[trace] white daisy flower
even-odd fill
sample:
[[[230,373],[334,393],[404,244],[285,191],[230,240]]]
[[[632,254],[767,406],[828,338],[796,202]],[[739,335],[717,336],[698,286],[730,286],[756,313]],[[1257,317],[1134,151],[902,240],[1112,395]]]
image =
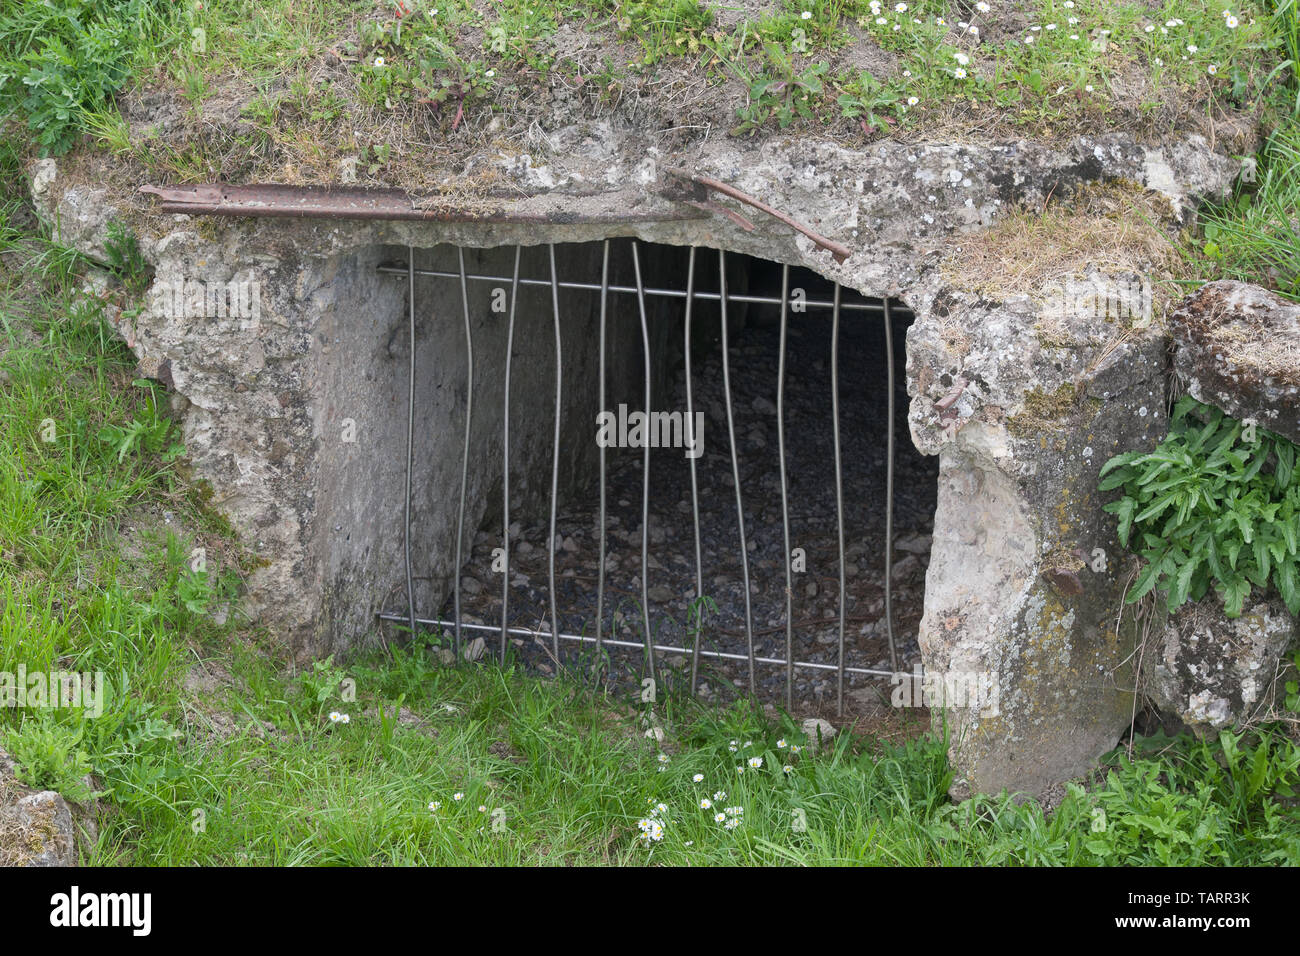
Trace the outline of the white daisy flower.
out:
[[[464,792],[457,792],[453,794],[453,801],[459,802],[463,800],[464,796]]]
[[[329,721],[336,723],[340,721],[342,716],[338,711],[334,711],[329,714]]]
[[[790,765],[787,764],[782,767],[783,773],[788,774],[792,773],[794,768]]]
[[[763,761],[761,757],[756,756],[750,758],[747,762],[749,767],[755,769],[761,768]]]
[[[374,66],[377,68],[382,68],[385,64],[385,59],[381,56],[377,56],[374,61]]]
[[[1225,24],[1231,29],[1235,29],[1239,26],[1239,21],[1237,17],[1230,15],[1225,18]]]
[[[488,807],[487,809],[486,805],[480,805],[478,808],[478,812],[482,813],[487,812]]]
[[[898,13],[902,13],[907,11],[908,7],[906,3],[901,2],[896,4],[894,9]]]
[[[722,823],[727,820],[726,814],[719,812],[714,815],[714,819],[716,823]]]
[[[670,760],[667,754],[660,753],[657,758],[659,763],[665,764]]]
[[[700,773],[696,773],[692,778],[693,782],[698,783],[703,781],[704,775]]]
[[[728,794],[724,791],[718,791],[713,794],[713,800],[716,801],[725,800]]]
[[[1211,75],[1216,75],[1218,69],[1216,64],[1211,64],[1207,66],[1207,72]]]
[[[966,78],[967,74],[966,69],[958,68],[953,71],[953,75],[958,79],[962,79]]]
[[[919,102],[919,98],[915,96],[908,97],[907,104],[910,106],[916,106]]]
[[[969,64],[970,60],[969,56],[967,54],[960,52],[953,53],[953,58],[962,66]]]
[[[433,801],[428,804],[428,810],[431,812],[435,812],[440,809],[441,805],[440,801]]]
[[[700,799],[699,804],[700,808],[706,810],[712,808],[713,804],[711,800],[708,797]]]
[[[991,9],[990,5],[984,0],[980,0],[976,4],[977,11],[983,13],[988,13]]]
[[[812,12],[804,10],[801,14],[801,19],[806,21],[812,18]]]
[[[785,749],[787,746],[787,741],[783,738],[776,741],[776,747],[779,749]]]
[[[1199,49],[1197,45],[1193,44],[1189,44],[1186,48],[1189,53],[1193,54],[1197,53]]]

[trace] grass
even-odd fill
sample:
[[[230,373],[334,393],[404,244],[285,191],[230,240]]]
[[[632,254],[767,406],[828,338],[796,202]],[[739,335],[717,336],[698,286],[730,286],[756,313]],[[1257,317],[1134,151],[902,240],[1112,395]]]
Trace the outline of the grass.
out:
[[[1300,122],[1289,122],[1278,129],[1261,152],[1248,182],[1243,181],[1231,202],[1208,210],[1204,218],[1205,243],[1201,251],[1220,277],[1260,283],[1295,301],[1300,301]]]
[[[190,181],[213,177],[335,183],[342,163],[356,161],[360,182],[432,189],[425,146],[482,149],[498,135],[525,136],[535,123],[554,125],[556,94],[576,121],[653,108],[668,126],[699,130],[720,125],[736,136],[795,126],[856,143],[884,134],[981,129],[993,134],[1070,135],[1080,130],[1137,129],[1156,134],[1193,127],[1211,137],[1226,117],[1283,113],[1291,90],[1273,80],[1296,70],[1294,1],[1284,0],[1275,16],[1258,0],[1229,5],[1167,0],[1158,5],[1104,0],[1000,0],[981,13],[978,4],[931,0],[900,4],[855,0],[786,0],[757,15],[727,3],[690,0],[568,0],[558,3],[405,0],[359,6],[336,0],[210,0],[204,3],[119,0],[93,8],[83,0],[51,0],[0,17],[0,105],[28,121],[41,152],[62,153],[82,138],[156,177]],[[99,24],[99,32],[72,28],[80,20]],[[120,90],[134,122],[119,113]]]

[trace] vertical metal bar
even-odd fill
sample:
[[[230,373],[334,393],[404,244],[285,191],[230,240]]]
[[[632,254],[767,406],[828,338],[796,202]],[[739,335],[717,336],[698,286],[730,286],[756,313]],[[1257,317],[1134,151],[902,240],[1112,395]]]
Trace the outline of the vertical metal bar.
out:
[[[735,489],[742,569],[749,671],[749,694],[755,694],[755,656],[747,544],[732,403],[729,364],[729,347],[727,321],[726,266],[724,250],[719,250],[719,271],[721,334],[724,386],[730,449]]]
[[[883,309],[886,350],[888,395],[887,408],[886,517],[884,574],[886,630],[892,669],[895,673],[899,672],[899,662],[893,626],[892,603],[892,535],[894,500],[893,492],[895,445],[895,374],[891,317],[888,299],[883,299]]]
[[[834,288],[831,359],[833,428],[839,570],[839,605],[837,691],[837,716],[843,716],[843,695],[844,689],[846,601],[845,544],[843,514],[842,465],[839,420],[839,378],[838,359],[841,287],[837,281]]]
[[[602,656],[603,612],[607,550],[607,527],[606,449],[603,443],[598,445],[600,479],[598,587],[596,617],[596,648],[595,681],[599,685],[603,660]],[[603,244],[600,311],[599,350],[599,411],[606,411],[606,370],[605,365],[606,343],[606,325],[609,279],[609,264],[610,242],[606,239]]]
[[[696,618],[693,624],[695,631],[693,637],[690,693],[694,695],[697,687],[703,609],[702,557],[696,456],[689,458],[695,554],[696,582]],[[689,432],[694,442],[702,442],[703,436],[695,434],[692,386],[692,371],[691,326],[694,297],[694,284],[696,247],[692,246],[689,252],[686,297],[684,343],[686,390],[686,409]]]
[[[472,420],[474,377],[474,357],[472,335],[466,283],[466,273],[463,247],[457,246],[463,309],[467,364],[466,409],[457,529],[456,558],[454,573],[454,596],[455,614],[454,651],[458,665],[461,658],[461,572],[463,562],[463,543],[468,471],[468,465]]]
[[[404,537],[404,555],[409,623],[411,634],[415,634],[416,624],[411,549],[411,510],[412,488],[416,360],[415,305],[415,279],[416,271],[413,245],[408,245],[408,329],[409,351],[408,388],[407,455],[405,478]]]
[[[553,652],[558,666],[559,658],[559,633],[555,574],[556,526],[562,402],[562,358],[560,316],[558,300],[558,284],[554,243],[548,245],[549,252],[555,343],[555,395],[552,474],[550,508],[550,530],[548,546],[549,558],[549,580],[550,610]]]
[[[650,679],[656,678],[649,613],[648,574],[650,442],[650,436],[646,434],[643,446],[643,484],[642,507],[641,566],[641,598],[645,653]],[[651,365],[650,346],[643,284],[639,261],[638,244],[634,241],[631,245],[643,342],[644,366],[644,401],[648,427],[651,410]]]
[[[793,661],[792,584],[790,531],[785,446],[784,414],[785,404],[785,370],[787,345],[789,265],[783,265],[782,280],[777,402],[779,465],[783,527],[786,612],[786,641],[785,648],[786,670],[786,709],[792,709]]]
[[[512,356],[516,301],[518,292],[521,249],[517,244],[511,292],[505,365],[503,451],[503,571],[500,661],[505,665],[508,642],[508,603],[510,583],[509,555],[510,551],[510,429],[510,392]]]

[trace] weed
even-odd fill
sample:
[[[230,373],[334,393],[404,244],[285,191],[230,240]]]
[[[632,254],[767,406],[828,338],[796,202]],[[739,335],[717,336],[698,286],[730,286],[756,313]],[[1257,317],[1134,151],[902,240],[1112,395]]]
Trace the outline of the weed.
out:
[[[1169,436],[1151,452],[1127,452],[1110,459],[1101,470],[1100,491],[1123,488],[1123,496],[1103,509],[1118,516],[1118,538],[1123,547],[1136,538],[1144,564],[1128,593],[1127,603],[1134,603],[1156,587],[1164,591],[1170,612],[1189,600],[1199,601],[1213,585],[1219,593],[1229,617],[1239,616],[1252,587],[1276,585],[1291,614],[1300,614],[1300,582],[1297,553],[1300,548],[1300,481],[1296,480],[1296,446],[1281,436],[1236,421],[1187,395],[1178,402],[1171,417]]]

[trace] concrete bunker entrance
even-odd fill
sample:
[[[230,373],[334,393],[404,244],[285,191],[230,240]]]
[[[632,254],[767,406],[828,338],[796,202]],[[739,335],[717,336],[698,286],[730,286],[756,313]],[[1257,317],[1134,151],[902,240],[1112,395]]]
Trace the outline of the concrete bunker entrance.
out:
[[[404,630],[412,613],[422,629],[437,629],[460,657],[510,655],[543,672],[574,664],[614,685],[639,686],[646,676],[724,699],[751,691],[761,699],[849,711],[882,692],[881,677],[919,664],[917,640],[935,509],[938,460],[918,454],[906,435],[905,335],[913,316],[902,303],[863,297],[808,270],[714,249],[616,240],[542,246],[383,248],[376,251],[377,297],[394,317],[383,328],[389,445],[410,404],[409,503],[393,501],[401,532],[372,538],[370,547],[409,550],[400,564],[388,559],[378,617],[389,630]]]

